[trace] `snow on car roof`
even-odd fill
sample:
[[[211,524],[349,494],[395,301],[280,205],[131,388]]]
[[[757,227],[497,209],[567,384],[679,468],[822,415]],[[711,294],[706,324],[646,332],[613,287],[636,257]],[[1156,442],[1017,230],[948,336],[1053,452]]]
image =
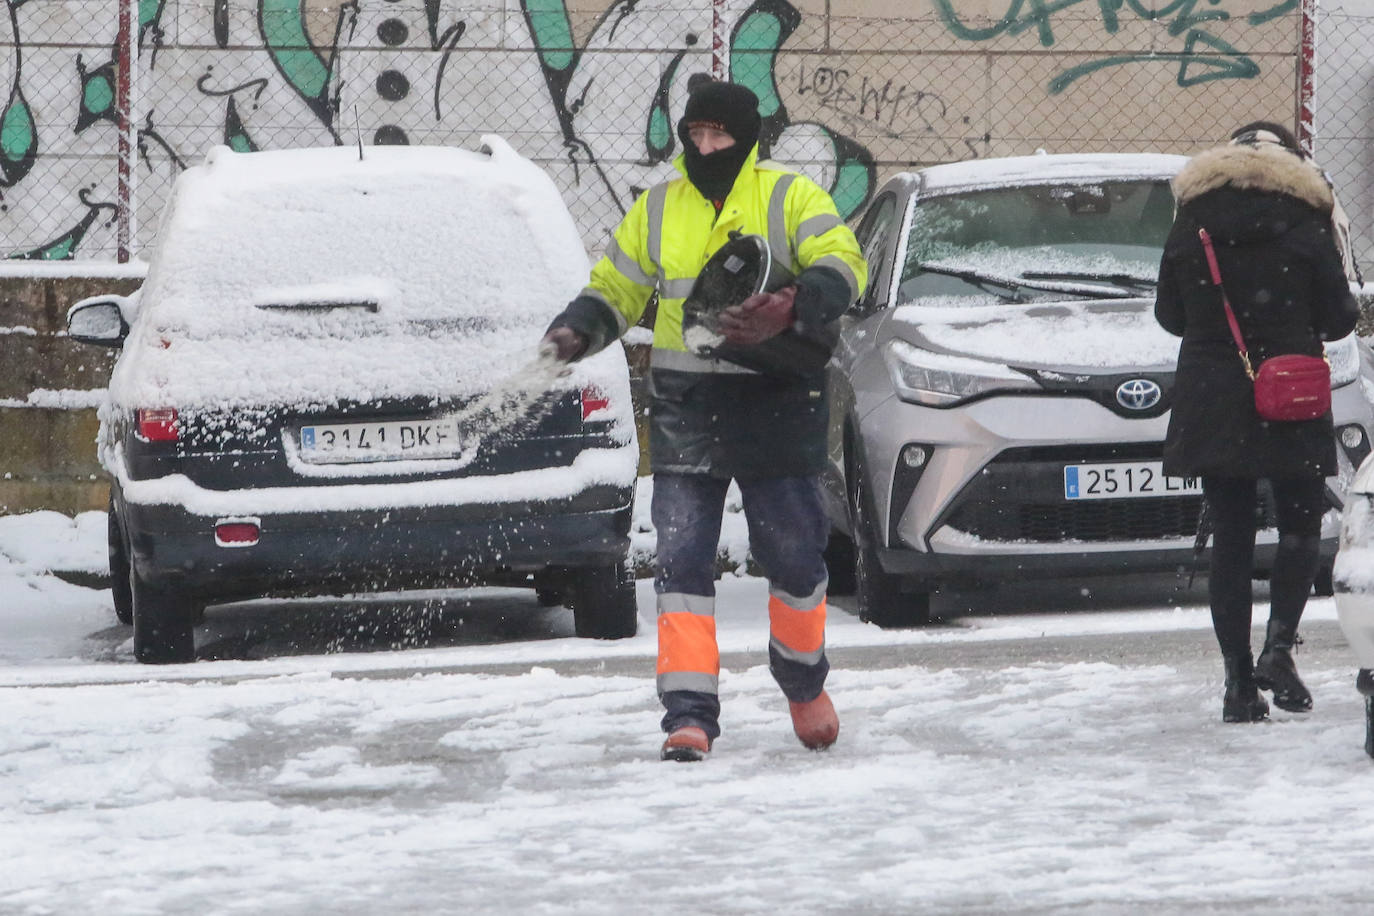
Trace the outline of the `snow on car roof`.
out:
[[[1170,179],[1189,160],[1185,155],[1101,153],[1097,154],[1048,154],[975,160],[931,166],[916,172],[923,194],[941,194],[964,190],[1038,184],[1140,179]]]
[[[179,177],[158,234],[143,301],[184,300],[194,312],[178,318],[212,319],[232,308],[269,301],[278,287],[299,290],[318,283],[331,287],[325,295],[340,295],[339,284],[353,277],[368,295],[379,286],[398,285],[398,301],[411,311],[431,312],[452,304],[454,285],[461,284],[466,296],[520,293],[517,301],[503,301],[503,309],[530,308],[529,299],[580,288],[588,266],[577,232],[556,187],[544,172],[494,136],[482,138],[490,154],[444,147],[370,147],[340,147],[237,153],[221,146]]]
[[[214,194],[251,193],[260,189],[279,189],[282,185],[312,186],[355,186],[369,176],[410,174],[447,175],[460,182],[495,183],[561,202],[561,197],[543,170],[513,149],[502,137],[483,134],[477,150],[445,146],[384,145],[359,147],[355,145],[269,150],[241,153],[223,145],[210,149],[202,163],[186,170],[178,177],[179,195],[187,201]]]

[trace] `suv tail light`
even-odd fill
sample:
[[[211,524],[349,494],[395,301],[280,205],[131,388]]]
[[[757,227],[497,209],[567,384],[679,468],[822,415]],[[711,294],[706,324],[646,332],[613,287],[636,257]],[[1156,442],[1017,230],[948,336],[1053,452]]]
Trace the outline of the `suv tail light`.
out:
[[[176,408],[156,408],[154,409],[139,409],[136,413],[138,436],[147,441],[177,441],[180,436],[177,423],[178,415]]]
[[[593,413],[610,408],[610,399],[598,389],[588,385],[581,390],[581,410],[582,418],[585,422]]]

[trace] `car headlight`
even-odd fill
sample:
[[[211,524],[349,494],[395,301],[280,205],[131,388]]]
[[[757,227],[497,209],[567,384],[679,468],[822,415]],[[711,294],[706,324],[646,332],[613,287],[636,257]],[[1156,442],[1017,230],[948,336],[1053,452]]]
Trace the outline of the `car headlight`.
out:
[[[1353,332],[1344,338],[1324,344],[1326,357],[1330,366],[1331,384],[1332,389],[1354,382],[1358,376],[1361,362],[1356,334]]]
[[[898,395],[902,400],[936,407],[949,406],[972,397],[994,391],[1010,389],[1038,390],[1039,386],[1027,376],[1004,365],[971,358],[934,353],[916,347],[902,340],[892,340],[885,346],[884,357]]]

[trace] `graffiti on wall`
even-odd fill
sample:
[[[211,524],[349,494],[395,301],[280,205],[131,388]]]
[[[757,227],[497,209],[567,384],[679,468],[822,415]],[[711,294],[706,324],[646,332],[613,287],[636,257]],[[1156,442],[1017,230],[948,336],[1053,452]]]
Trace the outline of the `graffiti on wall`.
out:
[[[1048,92],[1056,95],[1078,80],[1101,69],[1136,64],[1163,64],[1176,69],[1176,83],[1183,88],[1218,79],[1251,79],[1261,71],[1254,59],[1211,31],[1209,24],[1231,21],[1233,14],[1220,6],[1223,0],[1172,0],[1159,9],[1150,9],[1136,0],[1096,1],[1092,5],[1095,21],[1108,36],[1120,31],[1122,11],[1149,22],[1166,24],[1169,37],[1183,36],[1182,47],[1174,51],[1151,49],[1142,52],[1099,56],[1063,70],[1052,78],[1046,87]],[[1055,17],[1064,11],[1086,4],[1089,0],[1053,0],[1047,3],[1036,0],[1012,0],[1003,16],[989,27],[966,26],[951,0],[932,0],[943,22],[954,35],[964,41],[983,42],[1005,35],[1017,35],[1034,29],[1042,47],[1056,46]],[[1257,26],[1298,10],[1300,0],[1278,0],[1273,7],[1244,15],[1246,23]]]
[[[499,133],[553,174],[593,248],[643,189],[674,174],[672,161],[680,150],[675,128],[691,74],[711,68],[710,0],[609,0],[599,14],[574,14],[565,0],[520,0],[517,16],[458,0],[203,0],[133,0],[138,56],[131,103],[138,161],[133,176],[136,250],[145,250],[175,176],[219,143],[240,151],[359,142],[477,145],[484,130]],[[812,38],[789,44],[807,22],[788,0],[755,0],[741,11],[732,8],[727,41],[728,76],[757,93],[763,118],[761,155],[797,166],[827,188],[846,217],[858,211],[871,195],[883,168],[986,155],[990,133],[942,71],[914,67],[894,76],[872,60],[916,38],[874,30],[871,50],[822,50]],[[7,0],[0,42],[8,51],[8,91],[0,120],[0,221],[9,258],[113,258],[117,199],[117,34],[103,0]],[[1094,29],[1114,34],[1128,15],[1158,23],[1181,42],[1175,51],[1078,56],[1038,92],[1055,96],[1104,69],[1169,63],[1177,86],[1254,78],[1260,66],[1213,27],[1232,18],[1221,5],[1239,0],[1178,0],[1151,12],[1134,0],[1115,0],[1090,5]],[[933,0],[922,27],[938,30],[975,53],[992,41],[1032,33],[1042,48],[1065,48],[1060,17],[1087,0],[1012,0],[1002,18],[973,25],[958,13],[957,0]],[[1277,0],[1274,6],[1240,18],[1255,27],[1292,12],[1299,0]],[[28,48],[63,49],[42,54],[44,72],[35,71]],[[82,8],[100,2],[100,16]]]

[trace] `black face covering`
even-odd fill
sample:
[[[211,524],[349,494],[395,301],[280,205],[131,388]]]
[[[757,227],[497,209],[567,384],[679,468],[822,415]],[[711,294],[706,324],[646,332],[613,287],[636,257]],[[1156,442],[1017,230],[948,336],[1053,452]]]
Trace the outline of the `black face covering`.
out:
[[[723,201],[728,194],[751,148],[738,142],[727,148],[718,150],[706,155],[701,154],[695,145],[688,140],[684,149],[684,162],[688,179],[708,200]]]
[[[689,96],[682,119],[678,122],[678,136],[684,146],[684,162],[687,175],[692,184],[709,200],[723,201],[731,189],[742,165],[759,139],[761,119],[757,109],[758,101],[754,93],[745,87],[731,83],[712,80],[702,74],[695,74],[689,82]],[[692,124],[708,125],[727,134],[736,141],[732,146],[703,156],[689,138]]]

